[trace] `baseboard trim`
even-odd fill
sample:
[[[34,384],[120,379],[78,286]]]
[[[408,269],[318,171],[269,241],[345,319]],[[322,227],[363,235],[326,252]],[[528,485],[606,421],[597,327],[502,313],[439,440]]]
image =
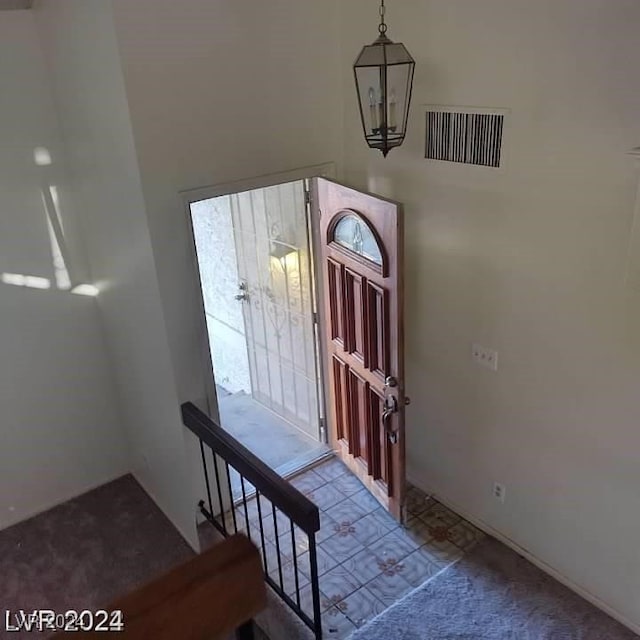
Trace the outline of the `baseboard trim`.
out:
[[[640,625],[634,623],[614,608],[589,591],[561,573],[510,538],[455,503],[440,492],[433,490],[420,480],[408,475],[407,480],[413,485],[430,495],[484,532],[493,537],[526,559],[547,574],[635,633],[640,635]]]

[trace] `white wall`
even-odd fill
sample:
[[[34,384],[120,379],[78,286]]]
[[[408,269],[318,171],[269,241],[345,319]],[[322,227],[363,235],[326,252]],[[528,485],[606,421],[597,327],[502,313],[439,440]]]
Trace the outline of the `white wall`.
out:
[[[41,188],[58,187],[60,213],[70,257],[68,266],[79,282],[90,277],[82,247],[81,231],[69,198],[68,181],[60,133],[32,11],[0,12],[0,182],[0,273],[18,274],[47,279],[51,287],[48,291],[0,284],[0,530],[128,471],[124,433],[95,299],[71,294],[56,287],[51,246]],[[47,147],[53,164],[39,168],[34,161],[34,148]]]
[[[155,262],[151,245],[114,29],[111,3],[104,0],[44,0],[37,9],[37,18],[55,88],[55,94],[67,146],[74,198],[82,212],[88,253],[95,279],[103,290],[98,299],[115,368],[134,472],[145,488],[189,541],[196,546],[194,491],[186,462],[183,431],[159,293]]]
[[[312,0],[276,0],[266,3],[249,0],[192,0],[184,4],[169,0],[114,0],[116,26],[130,110],[169,340],[180,401],[205,398],[201,353],[198,290],[189,242],[187,218],[179,194],[181,190],[237,180],[340,159],[342,121],[337,43],[337,1],[319,3]]]
[[[389,37],[404,42],[417,61],[411,122],[406,143],[383,160],[379,152],[368,151],[362,138],[350,68],[360,45],[375,38],[376,12],[369,1],[355,0],[342,4],[343,73],[345,104],[345,171],[348,182],[380,190],[406,203],[407,272],[407,388],[414,401],[408,412],[408,464],[411,478],[516,542],[632,622],[640,626],[640,491],[640,432],[638,302],[622,284],[638,171],[624,153],[640,142],[640,81],[637,71],[637,28],[640,23],[640,5],[632,0],[487,0],[483,2],[432,0],[388,6]],[[424,161],[424,104],[477,105],[510,109],[503,171]],[[499,350],[500,370],[496,373],[472,366],[469,346],[475,341]],[[490,496],[494,480],[507,484],[506,504],[499,504]]]
[[[203,355],[200,297],[187,217],[179,191],[222,183],[340,159],[342,120],[337,43],[337,1],[318,3],[311,0],[275,0],[266,4],[248,0],[192,0],[186,4],[168,0],[113,0],[116,32],[151,241],[157,278],[140,273],[139,286],[154,279],[153,288],[146,291],[158,317],[164,319],[175,385],[172,390],[139,391],[141,399],[172,398],[204,404],[206,395]],[[165,415],[166,430],[159,442],[172,444],[166,456],[181,447],[182,431]],[[188,472],[202,475],[193,440],[187,434]],[[157,466],[156,484],[171,481],[172,471],[163,464]],[[165,371],[166,362],[151,364],[141,358],[150,371]],[[186,490],[178,481],[171,495],[185,494]],[[164,344],[153,352],[155,359],[165,355]],[[88,50],[94,46],[90,36],[83,36]],[[111,107],[99,113],[106,118],[112,111]],[[156,306],[158,285],[161,305]],[[175,524],[182,516],[172,517]]]
[[[113,355],[136,476],[188,539],[194,541],[193,514],[196,461],[183,456],[194,444],[180,424],[179,401],[203,402],[206,396],[201,337],[200,303],[186,214],[179,192],[185,189],[266,174],[336,159],[340,150],[342,112],[337,47],[337,2],[325,6],[311,1],[279,0],[268,5],[247,0],[219,3],[201,0],[185,3],[162,0],[127,2],[99,0],[43,0],[38,7],[38,21],[52,71],[73,177],[74,194],[84,211],[87,246],[94,275],[104,290],[100,300],[110,349]]]

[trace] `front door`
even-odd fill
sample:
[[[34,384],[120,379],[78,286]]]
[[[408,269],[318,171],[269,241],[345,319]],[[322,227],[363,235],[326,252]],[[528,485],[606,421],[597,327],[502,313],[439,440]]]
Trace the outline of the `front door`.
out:
[[[371,492],[397,519],[401,519],[405,488],[404,380],[403,325],[403,208],[397,203],[367,194],[319,177],[316,186],[325,308],[329,412],[331,419],[330,442],[335,451]]]

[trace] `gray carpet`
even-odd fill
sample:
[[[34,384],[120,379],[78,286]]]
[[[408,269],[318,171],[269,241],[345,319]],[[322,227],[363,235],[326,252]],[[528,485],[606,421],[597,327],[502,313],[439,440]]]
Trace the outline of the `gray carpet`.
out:
[[[541,571],[523,558],[493,539],[486,539],[458,563],[414,591],[354,633],[349,640],[638,640],[636,635]]]
[[[60,612],[70,609],[95,609],[105,606],[116,597],[125,594],[193,556],[193,552],[172,525],[131,476],[126,476],[0,532],[0,638],[34,638],[34,633],[4,633],[4,610],[12,611],[45,608]]]

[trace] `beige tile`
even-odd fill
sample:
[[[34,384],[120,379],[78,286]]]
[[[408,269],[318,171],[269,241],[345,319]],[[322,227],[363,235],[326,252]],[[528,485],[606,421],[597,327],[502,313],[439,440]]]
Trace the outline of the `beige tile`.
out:
[[[309,550],[309,538],[306,533],[296,526],[294,529],[294,537],[296,553],[299,555]],[[290,530],[283,533],[279,536],[280,546],[291,556],[293,556],[291,531]]]
[[[402,577],[413,587],[417,587],[433,577],[443,570],[443,565],[418,550],[403,559],[403,563],[404,567],[401,573]]]
[[[399,574],[389,575],[382,574],[368,583],[365,587],[379,600],[388,607],[393,604],[407,593],[412,590],[412,586]]]
[[[361,507],[351,499],[347,498],[338,504],[326,510],[326,513],[339,524],[346,523],[352,523],[367,515],[367,511]]]
[[[432,537],[430,532],[429,525],[416,516],[413,516],[408,519],[406,525],[401,529],[407,537],[419,547],[429,541]]]
[[[353,530],[352,534],[364,547],[372,544],[390,532],[390,525],[387,519],[381,517],[374,512],[356,521],[351,527]]]
[[[362,626],[367,622],[386,609],[386,605],[375,597],[366,587],[362,587],[350,595],[341,603],[340,610],[358,627]]]
[[[352,575],[359,583],[362,586],[372,579],[380,575],[381,571],[377,557],[367,549],[365,549],[341,564],[350,571]]]
[[[321,509],[327,511],[327,510],[345,500],[345,496],[336,489],[332,487],[330,483],[328,483],[316,489],[308,494],[308,498]]]
[[[331,481],[332,485],[347,497],[350,497],[358,493],[364,489],[364,485],[350,472],[342,475]]]
[[[333,640],[346,640],[353,632],[356,628],[354,624],[336,607],[332,607],[323,613],[322,619],[323,631],[323,637]]]
[[[399,560],[413,552],[416,548],[415,544],[411,543],[406,539],[400,536],[397,532],[393,531],[367,547],[380,561],[384,561],[389,558],[393,558]]]
[[[330,556],[321,547],[317,547],[316,553],[318,569],[318,575],[322,575],[333,568],[338,564],[338,560]],[[308,552],[298,556],[298,561],[300,569],[310,580],[311,578],[310,557]]]
[[[362,508],[369,513],[381,508],[381,503],[366,489],[364,489],[351,496],[351,499],[355,502]]]
[[[410,487],[407,492],[406,501],[407,512],[412,515],[419,515],[425,511],[434,504],[433,500],[423,492],[415,487]]]
[[[448,539],[457,546],[466,552],[470,550],[485,536],[484,533],[466,521],[463,520],[449,529]]]
[[[461,517],[450,510],[440,503],[434,503],[430,508],[418,517],[432,528],[441,527],[450,527],[458,523],[461,519]]]
[[[331,537],[337,533],[335,521],[324,511],[320,511],[320,530],[316,534],[316,541],[319,543],[328,538]]]
[[[326,480],[314,471],[312,469],[296,476],[290,480],[290,483],[301,492],[306,494],[318,488],[326,483]]]
[[[332,601],[332,605],[336,605],[342,600],[359,588],[361,586],[358,580],[354,578],[349,568],[343,565],[339,565],[320,577],[320,589],[324,595]]]
[[[322,549],[339,562],[342,562],[356,554],[364,548],[361,542],[350,533],[343,536],[341,532],[319,543]]]
[[[282,587],[287,594],[295,600],[296,586],[296,572],[293,563],[288,563],[282,567]],[[299,590],[301,590],[310,583],[308,579],[298,568],[297,575],[297,585]],[[276,584],[280,586],[280,576],[277,565],[270,570],[269,574],[271,578]]]
[[[419,552],[425,554],[427,558],[443,566],[445,566],[453,563],[460,559],[465,554],[459,547],[448,541],[440,542],[433,540],[419,548]]]
[[[329,482],[349,472],[347,467],[340,461],[336,458],[333,458],[329,461],[321,464],[313,468],[313,471],[323,478],[328,482]]]

